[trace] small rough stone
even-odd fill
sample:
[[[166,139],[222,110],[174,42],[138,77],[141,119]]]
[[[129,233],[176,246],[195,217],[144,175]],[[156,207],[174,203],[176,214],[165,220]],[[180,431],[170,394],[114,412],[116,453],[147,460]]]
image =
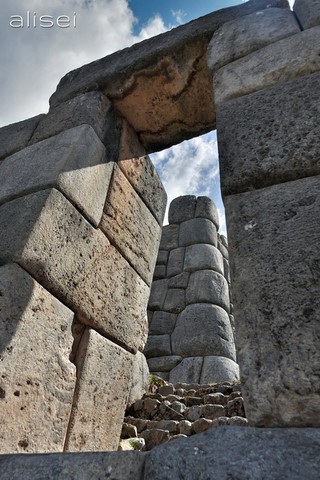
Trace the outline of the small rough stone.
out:
[[[122,439],[132,438],[133,437],[137,437],[138,432],[137,431],[137,427],[133,425],[126,423],[124,423],[122,427],[121,436]]]
[[[225,415],[225,408],[221,405],[204,404],[202,408],[201,413],[203,417],[212,420],[214,420]]]
[[[179,422],[178,427],[179,433],[188,436],[190,436],[192,432],[192,422],[191,422],[187,420],[183,420]]]
[[[210,428],[212,427],[212,420],[205,418],[201,418],[199,419],[194,421],[192,427],[192,431],[197,434],[206,431]]]
[[[197,420],[201,417],[202,413],[202,407],[198,405],[194,405],[187,410],[186,417],[189,421],[193,422]]]
[[[144,430],[141,434],[141,438],[144,438],[145,442],[145,446],[146,450],[150,450],[159,445],[168,441],[170,437],[170,434],[168,430],[156,429],[151,429],[149,430]]]

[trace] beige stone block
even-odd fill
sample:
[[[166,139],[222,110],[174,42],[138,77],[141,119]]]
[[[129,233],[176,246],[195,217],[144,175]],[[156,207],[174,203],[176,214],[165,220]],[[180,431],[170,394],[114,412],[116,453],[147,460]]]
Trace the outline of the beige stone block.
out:
[[[51,452],[62,452],[68,425],[76,380],[75,366],[69,360],[73,342],[71,327],[74,314],[42,287],[26,272],[16,264],[8,264],[0,267],[0,364],[1,368],[0,389],[0,453]]]
[[[127,402],[132,373],[132,355],[126,351],[90,329],[86,329],[81,339],[76,356],[77,374],[77,383],[71,417],[70,426],[66,440],[66,451],[94,451],[117,450],[119,443],[125,409]]]
[[[120,169],[115,164],[113,176],[100,226],[101,229],[141,276],[146,283],[151,284],[154,269],[157,257],[161,234],[161,228],[151,213],[135,191]]]
[[[265,89],[273,85],[283,83],[301,76],[313,73],[320,70],[320,26],[318,26],[286,38],[265,47],[233,62],[219,69],[214,76],[214,87],[215,103],[219,104],[233,98],[242,96],[260,90]]]
[[[133,350],[138,349],[142,350],[147,336],[147,327],[146,311],[149,292],[149,288],[116,249],[112,246],[102,232],[93,228],[58,190],[52,189],[39,192],[11,201],[0,207],[0,229],[2,233],[0,243],[0,262],[15,261],[28,271],[48,290],[76,312],[82,321]]]
[[[159,225],[162,226],[167,200],[167,195],[157,172],[150,158],[147,156],[145,151],[132,127],[124,120],[122,130],[118,165],[126,177],[158,221]]]
[[[90,222],[97,226],[101,218],[114,163],[105,161],[105,147],[90,126],[82,125],[28,147],[4,160],[0,165],[1,190],[0,195],[0,204],[26,194],[46,188],[55,187],[65,194],[68,199],[78,207]]]

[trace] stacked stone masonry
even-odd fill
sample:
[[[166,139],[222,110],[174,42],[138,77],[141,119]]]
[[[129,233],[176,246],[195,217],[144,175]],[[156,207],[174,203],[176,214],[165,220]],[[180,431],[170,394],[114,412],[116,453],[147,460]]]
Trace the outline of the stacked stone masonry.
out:
[[[163,227],[159,253],[155,270],[148,307],[149,331],[148,339],[144,352],[147,358],[150,372],[172,382],[201,383],[238,380],[239,376],[232,326],[233,320],[230,298],[230,281],[227,242],[226,238],[218,233],[219,225],[218,212],[213,202],[207,197],[181,196],[171,202],[169,210],[169,225]]]
[[[320,172],[319,166],[320,0],[296,0],[292,12],[286,0],[252,0],[211,14],[73,71],[63,77],[50,101],[50,112],[0,129],[0,261],[1,369],[0,378],[1,452],[51,452],[117,449],[125,406],[139,397],[145,384],[146,367],[142,353],[148,334],[146,311],[155,258],[161,234],[165,195],[160,181],[146,153],[169,146],[217,127],[222,192],[226,209],[233,305],[236,322],[236,344],[244,403],[249,425],[266,428],[211,429],[201,435],[160,446],[149,453],[34,456],[5,456],[0,458],[2,478],[90,478],[94,477],[162,479],[195,478],[253,478],[314,479],[319,478],[320,374],[319,316]],[[190,218],[167,228],[168,250],[174,251],[168,282],[177,280],[182,248],[187,252],[184,224],[199,224],[199,218]],[[169,315],[183,314],[172,310],[181,307],[185,292],[185,275],[167,289],[180,291],[177,297],[167,296],[165,286],[155,312],[165,300]],[[162,353],[171,352],[171,335],[159,332],[164,338]],[[215,229],[211,226],[209,246],[218,247]],[[212,270],[222,286],[226,284],[221,272]],[[217,306],[228,316],[226,299]],[[164,253],[159,256],[158,267],[165,267]],[[202,226],[214,224],[209,218],[203,218]],[[167,279],[159,278],[158,285],[166,285]],[[146,242],[139,228],[146,228]],[[190,277],[199,272],[185,271]]]

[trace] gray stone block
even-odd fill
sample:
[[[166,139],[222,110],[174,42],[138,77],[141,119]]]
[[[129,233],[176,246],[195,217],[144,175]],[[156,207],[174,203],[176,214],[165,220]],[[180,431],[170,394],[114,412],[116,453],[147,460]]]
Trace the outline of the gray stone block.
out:
[[[190,274],[189,272],[184,272],[180,274],[170,278],[168,282],[169,289],[170,288],[187,288],[189,280]]]
[[[179,225],[167,225],[162,228],[162,235],[160,245],[160,250],[171,250],[179,247]]]
[[[148,285],[151,284],[159,246],[161,234],[161,228],[152,214],[138,195],[117,165],[114,165],[113,175],[103,213],[100,225],[100,228],[130,263]]]
[[[259,479],[270,480],[278,479],[289,480],[299,480],[304,479],[317,480],[319,476],[320,461],[318,453],[320,446],[320,429],[264,429],[241,427],[230,427],[226,426],[207,430],[203,433],[175,442],[160,446],[149,453],[146,460],[145,478],[157,480],[180,480],[182,471],[184,480],[203,479],[211,479],[228,480],[233,477],[239,480],[255,480]]]
[[[171,336],[172,352],[176,355],[180,355],[184,357],[191,356],[201,356],[214,355],[226,357],[235,360],[235,351],[233,335],[228,315],[223,309],[214,305],[197,303],[199,304],[189,305],[178,317],[175,328]]]
[[[189,272],[193,272],[198,270],[211,269],[219,273],[224,274],[223,259],[222,255],[218,249],[212,245],[204,244],[194,244],[186,248],[186,253],[184,263],[184,270]]]
[[[8,264],[0,267],[0,359],[1,367],[0,390],[0,420],[1,424],[0,441],[0,453],[23,453],[56,452],[63,451],[65,438],[68,427],[76,381],[76,370],[69,358],[72,350],[73,339],[71,328],[74,314],[41,286],[22,268],[14,264]],[[1,468],[1,478],[4,470]]]
[[[75,362],[77,369],[77,382],[74,395],[72,413],[64,447],[64,451],[95,451],[118,450],[123,420],[132,378],[132,366],[133,356],[122,348],[90,329],[86,329],[83,334],[76,353]]]
[[[205,218],[195,218],[180,224],[179,241],[179,246],[186,246],[194,244],[203,243],[209,244],[217,246],[217,230],[215,225],[209,220]]]
[[[153,280],[158,280],[166,278],[166,266],[164,265],[156,265],[153,276]]]
[[[0,464],[2,480],[38,480],[76,480],[98,479],[106,477],[111,480],[116,480],[123,478],[127,480],[143,480],[143,475],[145,459],[145,454],[140,452],[106,452],[66,453],[46,455],[5,455],[0,457]]]
[[[244,396],[249,424],[259,426],[320,426],[319,372],[320,358],[319,338],[320,286],[319,266],[320,216],[320,176],[285,183],[247,193],[226,197],[225,202],[228,221],[229,244],[232,251],[231,266],[233,273],[233,295],[237,324],[236,339]]]
[[[219,214],[217,209],[214,203],[209,197],[203,196],[198,196],[197,199],[195,215],[195,217],[206,218],[210,220],[216,225],[217,229],[219,229]]]
[[[163,186],[160,178],[152,162],[146,153],[132,127],[124,120],[121,135],[120,149],[118,165],[131,184],[146,204],[157,220],[160,226],[162,226],[167,202],[167,195]]]
[[[191,219],[195,216],[196,202],[196,197],[192,195],[183,195],[185,196],[180,196],[171,201],[168,214],[169,224],[181,223],[187,220]]]
[[[152,320],[150,325],[149,334],[154,335],[171,334],[174,328],[176,322],[177,314],[161,311],[154,312]]]
[[[152,282],[150,295],[149,299],[148,308],[151,310],[163,310],[164,304],[168,289],[168,281],[167,279],[164,279],[160,280],[156,280]]]
[[[17,262],[51,293],[77,313],[82,321],[133,350],[143,348],[147,334],[146,310],[149,292],[149,288],[134,270],[111,244],[101,231],[94,228],[85,220],[74,206],[56,189],[42,191],[8,202],[0,207],[0,229],[2,233],[0,243],[0,263]]]
[[[239,380],[239,367],[237,363],[229,358],[221,356],[205,356],[201,374],[200,383],[203,384],[213,383],[228,382],[234,382]]]
[[[220,306],[228,312],[230,308],[229,290],[227,280],[220,274],[211,270],[203,270],[191,273],[189,283],[186,292],[186,304],[201,303],[208,303]]]
[[[157,260],[157,265],[166,265],[168,260],[169,252],[166,250],[159,250]]]
[[[214,85],[215,101],[217,105],[233,98],[250,94],[250,93],[265,89],[279,83],[284,83],[295,78],[316,72],[320,70],[320,58],[319,54],[320,32],[320,27],[317,26],[286,38],[265,47],[233,62],[219,69],[214,75]]]
[[[168,312],[175,313],[180,313],[185,308],[186,304],[185,289],[168,289],[164,305],[164,310]]]
[[[219,250],[223,256],[224,259],[228,259],[229,257],[228,249],[223,244],[223,243],[218,240],[218,244],[217,246]]]
[[[200,379],[201,371],[203,363],[203,357],[191,357],[187,358],[184,358],[175,368],[170,371],[169,378],[170,383],[199,383]]]
[[[93,91],[78,96],[66,102],[61,104],[55,108],[51,108],[48,114],[42,117],[30,140],[30,145],[69,129],[85,124],[90,125],[93,129],[98,137],[103,142],[107,139],[110,143],[110,136],[112,129],[112,123],[115,123],[115,116],[112,112],[111,103],[101,92]],[[119,144],[119,136],[120,135],[116,135],[117,138],[113,138],[117,148]],[[110,159],[116,162],[117,158],[114,157]],[[114,145],[113,149],[117,150]]]
[[[266,46],[287,37],[300,32],[300,29],[294,15],[291,11],[280,8],[269,8],[234,20],[223,24],[214,34],[209,44],[208,51],[208,64],[209,68],[212,72],[216,72],[219,68]]]
[[[303,29],[307,29],[315,26],[320,24],[320,5],[318,0],[295,0],[294,7],[293,9]]]
[[[43,117],[45,115],[39,115],[23,121],[11,124],[7,126],[0,128],[0,160],[26,147],[31,137],[39,122]]]
[[[171,355],[171,350],[170,335],[149,335],[147,342],[145,346],[144,353],[147,358],[153,357],[166,356]]]
[[[320,73],[316,73],[225,103],[217,112],[218,139],[220,156],[224,159],[220,166],[221,184],[224,195],[243,192],[320,173],[320,161],[319,146],[320,128],[318,120],[320,115],[320,101],[318,92],[320,88]]]
[[[132,405],[135,401],[140,400],[147,391],[149,386],[149,370],[147,362],[145,357],[143,353],[137,352],[132,358],[132,373],[131,386],[129,389],[129,394],[127,402],[127,406]]]
[[[148,365],[151,372],[161,371],[165,372],[169,372],[181,362],[182,358],[181,356],[173,355],[169,356],[166,356],[156,357],[148,359]]]
[[[182,273],[183,269],[185,252],[185,248],[181,247],[180,248],[174,249],[170,251],[167,267],[167,275],[169,278],[177,275],[181,273]]]
[[[97,226],[100,221],[113,168],[113,162],[108,162],[105,158],[105,148],[91,127],[84,125],[69,130],[49,139],[28,147],[5,159],[0,165],[1,188],[0,199],[0,204],[35,191],[51,187],[55,187],[65,194],[68,199],[78,207],[92,224]]]

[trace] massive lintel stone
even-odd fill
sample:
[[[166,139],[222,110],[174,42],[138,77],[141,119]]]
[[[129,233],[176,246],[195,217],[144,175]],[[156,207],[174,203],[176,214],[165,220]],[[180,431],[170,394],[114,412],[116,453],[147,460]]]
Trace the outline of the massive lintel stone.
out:
[[[14,123],[4,127],[0,128],[0,160],[26,147],[28,144],[37,126],[44,115],[39,115],[20,122]]]
[[[0,390],[0,453],[62,452],[67,431],[76,381],[76,369],[69,359],[72,349],[73,339],[71,328],[74,314],[40,285],[24,270],[16,264],[8,264],[0,267],[0,363],[1,367]]]
[[[0,241],[0,263],[15,261],[32,274],[37,281],[79,315],[81,321],[97,329],[105,335],[132,350],[142,349],[146,340],[147,330],[146,311],[149,289],[145,283],[100,230],[96,230],[85,220],[74,206],[56,189],[42,191],[19,198],[0,206],[0,229],[2,233]]]
[[[319,374],[320,370],[320,268],[319,249],[320,227],[320,175],[272,186],[259,190],[225,197],[225,204],[228,220],[228,235],[231,254],[231,267],[233,274],[233,295],[236,321],[241,327],[236,330],[238,357],[241,371],[242,391],[246,404],[249,423],[256,426],[320,426]]]
[[[288,8],[287,0],[252,0],[242,5],[218,11],[158,36],[152,38],[75,70],[69,73],[61,80],[56,92],[50,99],[53,107],[79,94],[93,90],[100,90],[112,101],[118,112],[128,120],[138,134],[147,151],[158,150],[213,129],[215,124],[215,118],[211,77],[206,62],[206,49],[214,31],[227,21],[270,7]]]
[[[58,135],[28,147],[5,159],[0,165],[1,190],[0,195],[0,204],[35,191],[51,187],[55,187],[68,197],[96,227],[101,219],[108,188],[112,173],[114,164],[105,157],[105,148],[91,127],[86,124],[63,132]]]

